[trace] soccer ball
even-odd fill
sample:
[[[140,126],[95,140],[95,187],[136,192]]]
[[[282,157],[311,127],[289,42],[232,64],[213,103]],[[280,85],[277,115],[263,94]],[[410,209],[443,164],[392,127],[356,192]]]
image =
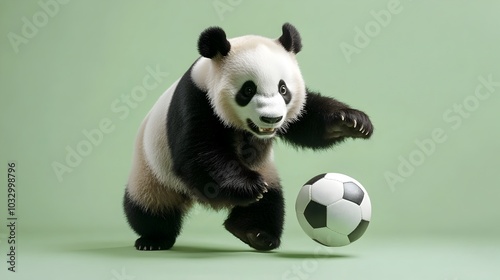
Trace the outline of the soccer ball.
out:
[[[346,175],[337,173],[327,173],[316,176],[308,181],[301,189],[298,195],[295,206],[298,220],[300,225],[307,235],[320,244],[331,247],[345,246],[359,239],[364,233],[367,228],[371,218],[371,203],[365,188],[356,180]]]

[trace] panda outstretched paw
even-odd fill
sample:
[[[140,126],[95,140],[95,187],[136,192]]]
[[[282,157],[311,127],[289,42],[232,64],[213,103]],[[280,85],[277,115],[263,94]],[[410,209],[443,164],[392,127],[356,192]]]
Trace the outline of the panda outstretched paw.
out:
[[[151,251],[164,250],[168,250],[172,247],[175,242],[175,240],[172,241],[164,239],[158,239],[141,237],[136,240],[135,244],[135,248],[138,250],[143,251]]]
[[[333,139],[346,137],[359,138],[370,138],[373,132],[373,126],[368,116],[364,112],[354,109],[345,109],[335,113],[330,120],[327,128],[326,135],[327,139]]]

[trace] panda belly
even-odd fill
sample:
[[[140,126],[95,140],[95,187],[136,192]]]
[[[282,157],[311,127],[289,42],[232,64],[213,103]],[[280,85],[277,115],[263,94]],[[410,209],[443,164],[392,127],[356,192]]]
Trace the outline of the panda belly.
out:
[[[143,121],[139,130],[136,141],[132,168],[127,187],[127,191],[133,201],[144,208],[153,211],[159,211],[170,206],[190,205],[190,200],[191,194],[186,186],[172,170],[172,162],[168,143],[166,119],[171,100],[179,81],[176,81],[170,88],[165,91],[155,104]]]

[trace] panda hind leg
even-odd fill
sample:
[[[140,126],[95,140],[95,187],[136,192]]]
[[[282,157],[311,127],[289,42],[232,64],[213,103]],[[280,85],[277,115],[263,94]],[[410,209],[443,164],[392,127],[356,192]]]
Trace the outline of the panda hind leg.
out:
[[[161,250],[169,250],[174,244],[181,230],[183,217],[188,207],[170,207],[163,210],[149,211],[140,206],[131,199],[129,194],[126,191],[124,201],[124,207],[126,216],[129,224],[136,233],[141,236],[135,241],[135,248],[142,251]]]
[[[261,200],[246,206],[235,206],[231,211],[228,217],[224,223],[225,228],[235,236],[248,245],[253,248],[260,251],[267,251],[275,249],[279,247],[281,242],[280,239],[282,234],[284,219],[284,201],[281,187],[270,187]]]

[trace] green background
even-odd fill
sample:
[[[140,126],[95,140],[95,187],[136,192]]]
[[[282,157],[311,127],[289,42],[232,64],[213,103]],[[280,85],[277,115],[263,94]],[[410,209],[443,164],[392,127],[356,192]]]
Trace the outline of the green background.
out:
[[[500,279],[500,214],[498,181],[500,84],[500,1],[413,1],[409,0],[339,1],[260,1],[238,0],[199,1],[13,1],[1,0],[0,5],[0,167],[0,214],[0,275],[5,279],[325,279]],[[256,253],[226,232],[221,225],[226,214],[194,208],[173,250],[164,252],[137,252],[131,246],[136,237],[128,227],[122,213],[121,201],[130,165],[134,139],[140,122],[163,91],[183,73],[197,57],[196,43],[199,33],[206,27],[216,25],[223,27],[230,38],[252,33],[274,38],[280,36],[283,22],[292,22],[301,32],[304,47],[298,58],[307,86],[369,113],[375,127],[375,133],[370,141],[352,140],[326,152],[298,151],[277,140],[275,159],[285,188],[287,216],[282,247],[273,253]],[[352,245],[340,248],[324,248],[310,240],[300,228],[294,214],[294,202],[300,186],[311,177],[322,172],[341,172],[358,179],[370,193],[374,215],[365,236]],[[7,164],[10,160],[17,163],[17,273],[7,272]],[[58,178],[53,166],[55,162],[66,165],[67,149],[75,149],[87,139],[83,131],[97,130],[102,121],[111,123],[111,128],[71,170]],[[149,74],[148,69],[156,69],[169,74],[158,77],[157,84],[132,104],[124,102]],[[388,6],[394,13],[379,24],[375,18],[387,14]],[[495,83],[491,88],[481,87],[480,77]],[[127,113],[113,109],[113,105],[127,106]],[[348,44],[353,53],[347,54],[343,50]]]

